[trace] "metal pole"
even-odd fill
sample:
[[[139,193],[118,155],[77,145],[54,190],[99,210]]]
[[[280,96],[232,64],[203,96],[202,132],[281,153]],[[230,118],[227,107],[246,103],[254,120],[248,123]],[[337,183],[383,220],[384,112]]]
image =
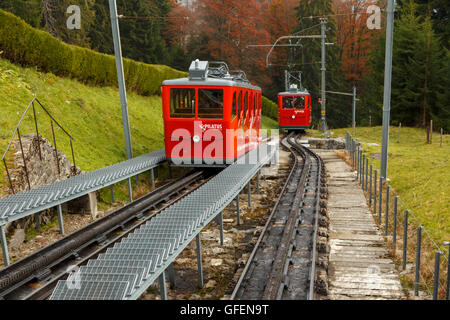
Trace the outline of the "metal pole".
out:
[[[239,197],[239,193],[236,198],[236,203],[237,219],[237,225],[240,225],[240,212]]]
[[[372,203],[372,188],[373,182],[372,175],[373,169],[373,165],[370,165],[370,169],[369,184],[369,209]]]
[[[377,176],[378,170],[375,170],[374,175],[374,214],[376,214],[377,210]]]
[[[114,185],[112,185],[110,186],[111,196],[111,202],[114,203],[115,201],[114,189]]]
[[[129,198],[129,202],[132,202],[133,201],[132,188],[131,182],[131,178],[129,178],[128,181],[128,186]]]
[[[124,131],[125,140],[127,155],[127,159],[133,158],[132,145],[130,133],[130,128],[129,124],[128,111],[126,89],[124,73],[122,57],[122,52],[121,47],[119,26],[117,10],[116,0],[109,0],[110,14],[111,20],[112,32],[114,43],[114,49],[116,61],[116,65],[118,80],[122,112],[122,116]]]
[[[440,252],[436,252],[435,257],[435,265],[434,276],[433,295],[433,300],[438,300],[439,286],[439,281],[440,263],[440,256],[444,253]]]
[[[388,235],[389,221],[389,199],[390,185],[387,185],[386,190],[386,199],[385,201],[386,205],[385,220],[385,233],[386,237]]]
[[[326,19],[321,19],[321,72],[322,76],[321,81],[321,113],[322,133],[324,134],[326,130],[326,92],[325,94],[326,88],[326,73],[325,58],[326,60],[325,51],[326,28],[327,23]]]
[[[361,186],[364,191],[365,176],[364,178],[365,167],[366,157],[366,156],[367,155],[363,154],[362,162],[361,179]]]
[[[249,181],[248,184],[248,205],[250,211],[251,205],[251,181]]]
[[[369,164],[369,159],[367,156],[366,160],[365,171],[365,184],[364,188],[367,193],[368,190],[368,172],[369,168],[368,170]]]
[[[289,89],[289,85],[288,74],[288,70],[285,70],[285,91],[288,91]]]
[[[394,205],[393,224],[393,248],[395,254],[396,248],[397,228],[397,220],[398,206],[398,202],[399,196],[395,196],[394,201]]]
[[[416,264],[414,290],[415,296],[418,296],[419,292],[420,272],[421,249],[422,236],[422,232],[423,226],[420,226],[417,231],[417,240],[416,259]]]
[[[223,247],[224,243],[224,236],[223,219],[223,212],[220,212],[219,215],[218,219],[219,217],[220,234],[220,243]]]
[[[391,104],[391,88],[392,66],[393,44],[394,22],[394,0],[388,0],[387,15],[386,40],[385,69],[384,89],[383,112],[383,121],[382,148],[381,171],[381,175],[383,178],[387,178],[388,153],[389,135],[390,112]]]
[[[171,289],[175,288],[176,282],[176,275],[175,270],[172,262],[168,267],[167,271],[168,271],[170,287]]]
[[[155,179],[154,174],[154,170],[152,167],[151,172],[152,187],[154,190],[155,188]]]
[[[37,232],[40,232],[41,231],[41,227],[39,213],[35,213],[34,216],[35,223]]]
[[[406,210],[405,213],[404,218],[404,222],[403,241],[403,258],[402,267],[404,271],[406,269],[407,257],[407,247],[408,229],[408,220],[409,210]]]
[[[63,236],[65,232],[64,229],[63,217],[61,205],[58,205],[57,207],[58,215],[58,219],[60,227],[60,232]]]
[[[160,290],[161,300],[167,300],[166,279],[165,281],[165,272],[163,271],[159,277],[159,284]]]
[[[257,190],[257,194],[260,194],[260,173],[258,170],[257,174],[256,185]]]
[[[382,215],[382,190],[383,182],[383,178],[380,174],[379,187],[379,203],[378,207],[379,211],[378,220],[379,218],[379,223],[381,223]]]
[[[203,288],[203,277],[202,262],[201,243],[200,237],[200,233],[196,235],[197,253],[198,271],[198,284],[199,288]]]
[[[352,116],[352,120],[353,134],[355,137],[356,133],[356,88],[357,87],[353,86],[353,101]]]
[[[6,236],[5,230],[5,226],[3,225],[1,226],[0,227],[0,236],[2,251],[3,251],[4,263],[5,266],[9,266],[10,264],[10,262],[8,250]]]
[[[447,275],[446,292],[446,300],[450,300],[450,242],[444,242],[444,246],[445,245],[449,246],[448,265],[447,268]]]

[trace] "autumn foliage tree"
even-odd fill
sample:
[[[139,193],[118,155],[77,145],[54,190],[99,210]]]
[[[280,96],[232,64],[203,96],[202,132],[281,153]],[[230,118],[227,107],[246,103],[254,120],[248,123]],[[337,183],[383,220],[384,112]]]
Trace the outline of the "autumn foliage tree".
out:
[[[367,10],[370,5],[379,4],[377,0],[334,0],[333,5],[337,29],[336,36],[336,40],[341,49],[340,54],[340,60],[342,64],[342,69],[345,74],[347,80],[354,85],[358,85],[364,74],[370,71],[368,64],[369,56],[370,52],[377,46],[374,40],[378,38],[380,32],[376,30],[369,30],[367,26],[367,21],[370,15]]]
[[[259,48],[247,48],[248,45],[255,44],[268,43],[270,39],[268,32],[264,29],[264,20],[261,14],[262,7],[257,1],[253,0],[244,1],[238,0],[198,0],[195,14],[196,18],[196,37],[202,40],[197,42],[198,46],[197,49],[201,56],[215,60],[226,61],[231,69],[240,69],[245,70],[249,78],[260,85],[269,85],[270,79],[265,73],[265,62],[266,50]]]

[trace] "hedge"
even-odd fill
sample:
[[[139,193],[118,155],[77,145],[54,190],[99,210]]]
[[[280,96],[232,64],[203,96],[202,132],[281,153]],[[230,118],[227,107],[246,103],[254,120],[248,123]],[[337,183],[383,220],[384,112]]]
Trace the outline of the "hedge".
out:
[[[278,108],[277,104],[267,98],[263,96],[262,99],[262,113],[263,115],[275,120],[278,121]]]
[[[73,78],[90,85],[105,86],[117,86],[117,76],[115,60],[114,56],[100,53],[89,49],[67,44],[46,32],[33,28],[24,21],[13,14],[0,10],[0,52],[3,51],[2,56],[15,63],[25,66],[36,66],[40,71],[49,72],[59,76]],[[164,80],[185,77],[186,73],[161,65],[151,65],[124,58],[124,68],[125,78],[128,90],[132,90],[141,95],[160,94],[160,85]]]

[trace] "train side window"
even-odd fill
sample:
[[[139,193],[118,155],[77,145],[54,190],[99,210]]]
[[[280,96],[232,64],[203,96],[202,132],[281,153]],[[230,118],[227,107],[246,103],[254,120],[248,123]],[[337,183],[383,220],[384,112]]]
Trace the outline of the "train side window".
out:
[[[303,96],[296,96],[294,100],[294,108],[297,109],[304,109],[305,107],[305,97]]]
[[[248,109],[249,111],[248,98],[248,92],[245,93],[244,106],[244,118],[247,117]]]
[[[243,105],[242,101],[243,101],[242,95],[242,91],[240,91],[239,94],[239,99],[238,108],[239,112],[238,114],[238,118],[241,119],[241,114],[243,110]]]
[[[223,115],[223,102],[224,98],[223,89],[198,89],[198,117],[205,119],[222,119]]]
[[[293,109],[293,97],[289,96],[285,96],[284,98],[283,96],[282,103],[283,109]]]
[[[170,91],[170,118],[195,118],[195,89],[191,89],[171,88]]]
[[[235,118],[237,113],[238,113],[237,100],[237,92],[234,92],[233,96],[232,113],[232,121]]]

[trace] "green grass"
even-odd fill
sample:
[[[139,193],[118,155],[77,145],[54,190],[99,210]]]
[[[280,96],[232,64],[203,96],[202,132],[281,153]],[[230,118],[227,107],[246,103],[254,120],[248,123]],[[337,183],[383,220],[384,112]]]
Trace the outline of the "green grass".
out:
[[[74,148],[77,165],[87,172],[125,160],[126,158],[120,101],[118,89],[109,87],[92,87],[84,85],[77,81],[58,77],[52,74],[38,72],[32,68],[23,68],[13,64],[4,59],[0,59],[0,152],[3,153],[23,112],[35,94],[54,117],[74,138]],[[161,102],[161,96],[144,97],[130,92],[128,98],[129,115],[134,156],[140,155],[163,148],[163,126]],[[37,116],[39,120],[39,131],[46,138],[51,140],[51,128],[49,119],[41,109],[37,109]],[[69,141],[60,129],[56,129],[57,146],[68,156],[71,154]],[[31,109],[20,128],[22,134],[34,133],[34,124]],[[4,168],[0,165],[0,175],[4,177]]]
[[[409,128],[401,128],[400,141],[397,144],[398,128],[391,127],[389,139],[388,177],[391,185],[402,200],[421,224],[426,228],[439,245],[444,241],[450,241],[450,135],[444,135],[442,149],[440,145],[440,134],[433,133],[433,144],[426,144],[426,133],[425,129]],[[362,147],[372,155],[381,152],[382,127],[362,127],[356,129],[356,138],[362,143]],[[351,129],[332,129],[333,136],[345,137],[345,130],[351,131]],[[380,169],[380,160],[376,160],[371,157],[371,161],[375,168]],[[379,145],[367,145],[374,142]]]
[[[278,129],[279,127],[278,122],[275,120],[266,116],[262,116],[262,128],[265,129]]]

